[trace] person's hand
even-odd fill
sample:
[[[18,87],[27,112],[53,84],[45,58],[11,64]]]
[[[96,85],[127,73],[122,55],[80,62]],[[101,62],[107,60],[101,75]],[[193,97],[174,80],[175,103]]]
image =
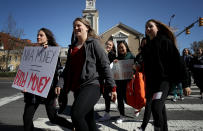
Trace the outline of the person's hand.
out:
[[[191,90],[188,86],[187,88],[184,88],[183,91],[185,96],[189,96],[191,94]]]
[[[114,92],[111,92],[111,99],[114,103],[115,102],[117,98],[117,94],[115,90]]]
[[[24,89],[20,92],[25,93],[28,91],[25,89]]]
[[[43,44],[43,47],[46,48],[48,47],[48,44]]]
[[[141,70],[141,65],[140,64],[136,64],[136,70],[139,71]]]
[[[61,88],[60,87],[56,87],[55,90],[56,95],[59,95],[60,93]]]
[[[118,61],[118,59],[116,59],[112,62],[117,63]]]
[[[134,63],[132,66],[132,69],[136,70],[136,65]]]

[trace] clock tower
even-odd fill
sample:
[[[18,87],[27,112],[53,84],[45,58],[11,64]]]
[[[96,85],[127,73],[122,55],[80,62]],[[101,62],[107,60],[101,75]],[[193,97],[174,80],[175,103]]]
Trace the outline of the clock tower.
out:
[[[99,20],[98,11],[96,9],[96,0],[86,0],[86,7],[84,11],[83,9],[83,17],[84,17],[89,21],[91,26],[95,31],[98,35],[99,33],[99,28],[98,30],[99,25],[98,20]]]

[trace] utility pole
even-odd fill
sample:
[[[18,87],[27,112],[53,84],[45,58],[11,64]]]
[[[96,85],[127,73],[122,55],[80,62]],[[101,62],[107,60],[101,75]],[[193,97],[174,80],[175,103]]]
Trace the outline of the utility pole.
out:
[[[169,28],[171,23],[172,18],[176,17],[175,16],[175,14],[174,14],[170,17],[169,24]]]

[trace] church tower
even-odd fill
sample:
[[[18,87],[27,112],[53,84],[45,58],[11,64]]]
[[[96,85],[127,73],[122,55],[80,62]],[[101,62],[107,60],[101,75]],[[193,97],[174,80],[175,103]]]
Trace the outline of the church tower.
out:
[[[98,35],[99,34],[99,30],[98,26],[99,28],[99,22],[98,24],[99,19],[98,12],[96,9],[96,0],[86,0],[86,7],[84,11],[83,9],[83,17],[85,17],[90,23],[92,27],[95,31]]]

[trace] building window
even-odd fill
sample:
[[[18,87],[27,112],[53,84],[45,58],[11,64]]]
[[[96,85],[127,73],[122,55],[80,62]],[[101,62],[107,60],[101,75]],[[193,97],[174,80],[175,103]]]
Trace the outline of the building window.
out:
[[[2,57],[2,61],[5,62],[6,60],[6,56],[4,54]]]
[[[0,40],[0,49],[2,49],[3,51],[4,48],[3,44]]]
[[[12,56],[9,56],[8,62],[9,61],[13,60],[12,59]]]
[[[17,62],[18,58],[19,57],[15,56],[15,62]]]
[[[89,15],[86,17],[90,24],[93,29],[93,16],[91,15]]]

